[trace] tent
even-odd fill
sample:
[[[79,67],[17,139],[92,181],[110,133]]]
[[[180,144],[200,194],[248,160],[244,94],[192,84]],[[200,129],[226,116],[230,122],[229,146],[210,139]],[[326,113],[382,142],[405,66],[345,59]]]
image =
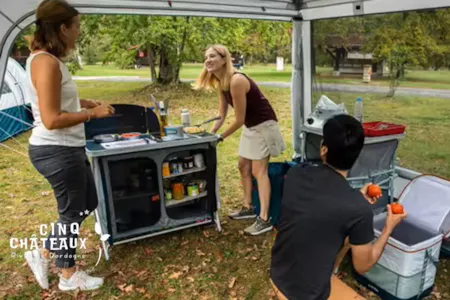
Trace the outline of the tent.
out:
[[[27,91],[26,84],[26,73],[24,69],[17,61],[10,57],[9,57],[4,81],[2,85],[0,97],[0,143],[7,139],[25,131],[32,127],[32,119],[30,107],[30,98]]]

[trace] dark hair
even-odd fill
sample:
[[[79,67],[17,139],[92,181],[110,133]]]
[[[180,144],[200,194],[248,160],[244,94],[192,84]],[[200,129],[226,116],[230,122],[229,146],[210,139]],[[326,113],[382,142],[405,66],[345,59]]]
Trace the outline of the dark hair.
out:
[[[57,57],[62,57],[66,55],[68,50],[68,45],[60,38],[60,27],[63,23],[69,28],[73,22],[73,18],[79,14],[79,12],[64,0],[44,0],[39,5],[36,12],[36,30],[30,46],[31,51],[40,49],[44,49],[50,53]]]
[[[365,135],[361,123],[351,116],[343,114],[332,117],[328,120],[327,120],[323,128],[323,146],[327,146],[328,150],[326,156],[326,163],[339,170],[348,170],[352,168],[360,153],[364,144]]]

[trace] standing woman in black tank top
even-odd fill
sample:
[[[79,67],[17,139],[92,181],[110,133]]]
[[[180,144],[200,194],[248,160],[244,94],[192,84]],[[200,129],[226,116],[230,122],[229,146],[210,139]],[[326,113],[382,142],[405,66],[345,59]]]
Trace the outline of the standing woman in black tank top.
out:
[[[223,124],[230,106],[234,108],[235,120],[223,133],[218,135],[220,141],[224,140],[243,126],[239,149],[239,167],[244,189],[243,207],[239,210],[230,214],[229,217],[233,219],[241,219],[256,218],[256,222],[244,230],[245,234],[256,235],[269,231],[273,228],[269,218],[270,184],[268,173],[268,164],[271,156],[278,156],[286,147],[280,131],[275,113],[268,100],[262,93],[254,81],[246,75],[237,72],[233,67],[230,53],[224,45],[214,45],[206,48],[204,68],[193,88],[211,90],[219,89],[219,110],[220,120],[216,121],[212,129],[213,134],[217,132]],[[257,179],[261,209],[257,217],[251,204],[252,176]]]

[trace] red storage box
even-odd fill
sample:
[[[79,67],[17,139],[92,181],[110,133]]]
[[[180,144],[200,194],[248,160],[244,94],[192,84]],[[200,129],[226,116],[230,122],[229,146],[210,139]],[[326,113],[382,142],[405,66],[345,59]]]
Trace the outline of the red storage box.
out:
[[[364,131],[366,137],[371,137],[382,136],[400,134],[404,133],[406,126],[404,125],[395,124],[383,122],[365,122],[367,123],[363,123],[363,127]]]

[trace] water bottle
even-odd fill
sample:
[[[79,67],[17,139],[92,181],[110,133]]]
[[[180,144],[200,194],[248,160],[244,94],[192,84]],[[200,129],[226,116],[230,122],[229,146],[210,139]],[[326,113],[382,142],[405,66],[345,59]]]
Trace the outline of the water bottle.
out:
[[[356,119],[361,123],[363,123],[363,104],[361,96],[360,98],[359,96],[356,100],[354,107],[354,115],[355,119]]]
[[[181,115],[181,119],[182,125],[183,127],[187,127],[191,126],[191,123],[190,114],[188,110],[189,109],[182,109]]]

